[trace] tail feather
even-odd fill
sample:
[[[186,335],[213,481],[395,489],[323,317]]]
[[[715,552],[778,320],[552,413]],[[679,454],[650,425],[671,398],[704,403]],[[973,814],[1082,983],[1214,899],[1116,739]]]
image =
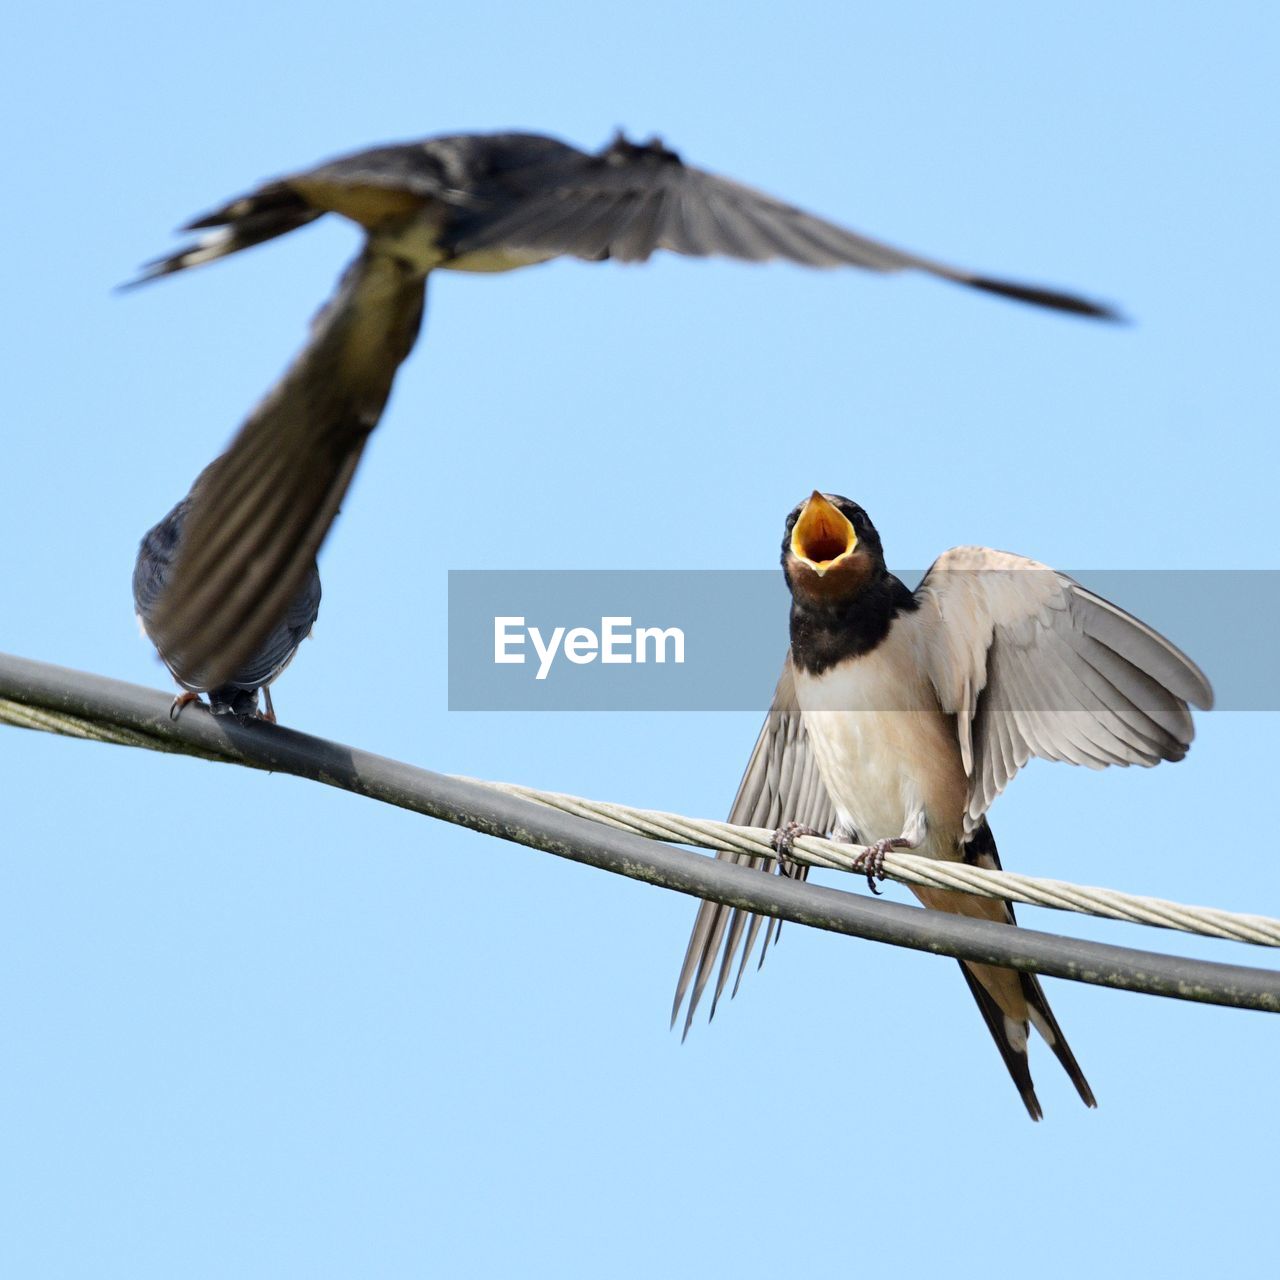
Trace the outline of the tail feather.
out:
[[[1068,1075],[1085,1105],[1096,1109],[1096,1099],[1049,1005],[1039,980],[1034,974],[1022,973],[1021,978],[1031,1023],[1049,1046]]]
[[[286,234],[320,217],[325,210],[312,207],[297,193],[283,183],[273,183],[190,222],[182,230],[208,232],[174,253],[145,264],[139,276],[122,287],[129,289],[201,264],[219,259]]]
[[[961,970],[1008,1070],[1032,1120],[1039,1121],[1043,1115],[1030,1072],[1027,1048],[1026,1024],[1018,1024],[1001,1010],[995,999],[966,963],[960,962]],[[1014,1027],[1020,1027],[1021,1035],[1015,1032]]]
[[[1029,1027],[1033,1025],[1055,1054],[1087,1107],[1097,1107],[1096,1099],[1053,1014],[1039,980],[1032,974],[992,965],[961,961],[960,967],[1007,1068],[1033,1121],[1041,1119],[1042,1111],[1031,1079],[1027,1050]],[[916,895],[929,908],[1016,925],[1012,904],[960,892],[914,888]],[[974,866],[1000,870],[999,856],[989,827],[984,819],[965,847],[965,860]]]
[[[309,207],[301,195],[285,182],[276,181],[268,184],[248,194],[234,199],[219,207],[191,220],[179,229],[187,232],[234,225],[245,219],[254,218],[273,213],[287,216]]]

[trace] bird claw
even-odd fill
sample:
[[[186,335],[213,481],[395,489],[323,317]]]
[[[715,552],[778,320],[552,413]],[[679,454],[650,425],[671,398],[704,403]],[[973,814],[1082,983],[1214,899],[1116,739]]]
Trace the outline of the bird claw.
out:
[[[884,879],[884,860],[887,852],[904,846],[905,842],[898,838],[880,839],[865,848],[852,862],[852,870],[865,874],[870,891],[878,897],[881,893],[874,882]]]
[[[175,696],[169,710],[169,720],[176,722],[181,712],[187,705],[200,702],[200,694],[192,691],[186,691]]]
[[[778,854],[780,858],[787,858],[792,852],[795,840],[803,836],[822,837],[824,833],[806,824],[794,821],[790,821],[775,829],[771,841],[773,847]]]

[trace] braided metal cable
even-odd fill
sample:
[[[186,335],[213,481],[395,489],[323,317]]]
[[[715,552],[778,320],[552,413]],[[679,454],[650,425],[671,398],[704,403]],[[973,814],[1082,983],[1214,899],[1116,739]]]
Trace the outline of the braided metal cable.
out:
[[[895,851],[884,854],[884,875],[905,884],[952,890],[1211,937],[1275,947],[1280,946],[1280,919],[1191,905],[1104,888],[997,871]],[[537,790],[522,785],[471,780],[582,817],[656,839],[775,858],[772,831]],[[863,846],[804,836],[795,839],[788,856],[791,860],[812,866],[862,874],[853,864]]]
[[[193,756],[305,778],[647,883],[756,913],[897,946],[1141,993],[1280,1014],[1280,971],[1172,955],[1080,939],[910,906],[782,877],[675,847],[666,840],[767,852],[771,833],[663,814],[645,816],[650,835],[635,834],[636,810],[451,777],[257,720],[243,721],[192,707],[176,721],[169,718],[170,697],[154,690],[0,653],[0,723],[91,740]],[[830,866],[848,867],[850,846],[803,840],[804,853]],[[1202,932],[1241,938],[1237,922],[1257,919],[1216,912]],[[1193,922],[1201,909],[1156,903],[1157,924]],[[945,875],[950,868],[913,857],[921,876]],[[965,868],[976,886],[993,889],[980,873]],[[899,856],[892,864],[905,880],[909,861]],[[1013,880],[1043,887],[1043,881]]]

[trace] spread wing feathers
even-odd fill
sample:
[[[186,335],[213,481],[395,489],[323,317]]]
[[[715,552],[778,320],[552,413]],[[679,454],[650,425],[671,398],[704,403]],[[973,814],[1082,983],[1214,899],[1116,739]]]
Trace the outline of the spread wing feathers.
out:
[[[564,156],[552,157],[541,173],[536,165],[521,173],[519,189],[509,188],[506,198],[459,221],[455,249],[458,254],[499,247],[599,260],[644,261],[658,248],[693,256],[719,255],[754,261],[780,258],[811,267],[855,266],[879,272],[918,270],[961,284],[1038,305],[1096,317],[1114,317],[1109,309],[1075,295],[986,277],[891,246],[836,225],[753,188],[689,166],[659,144],[635,145],[620,137],[600,154],[566,163]]]
[[[366,251],[349,267],[335,295],[317,317],[307,346],[242,427],[227,451],[206,469],[193,487],[184,537],[167,586],[154,611],[150,635],[172,664],[210,688],[223,684],[262,644],[304,589],[318,550],[338,510],[369,435],[378,422],[399,366],[412,348],[422,317],[425,281],[392,260]]]
[[[644,261],[659,249],[695,256],[721,255],[757,261],[781,257],[810,266],[831,267],[853,265],[888,272],[917,264],[914,259],[824,221],[756,190],[686,166],[670,154],[635,149],[631,156],[615,164],[587,156],[571,172],[558,165],[541,180],[535,171],[524,177],[529,189],[489,210],[477,210],[470,225],[460,226],[457,250],[462,253],[499,246],[568,254],[592,260]]]
[[[1208,709],[1213,693],[1203,673],[1177,648],[1145,624],[1065,576],[1027,558],[983,548],[963,547],[946,552],[931,568],[916,593],[921,608],[903,620],[920,631],[922,658],[944,710],[955,715],[964,765],[971,782],[964,830],[971,834],[994,799],[1031,756],[1100,768],[1108,764],[1145,765],[1183,758],[1194,734],[1188,703]]]
[[[636,145],[620,135],[596,155],[539,134],[504,133],[448,136],[363,150],[267,184],[189,223],[184,229],[209,233],[146,266],[134,285],[220,258],[288,232],[332,210],[373,229],[385,218],[409,214],[429,203],[439,208],[439,247],[456,258],[484,250],[525,251],[540,256],[571,255],[590,260],[644,261],[659,249],[695,256],[721,255],[755,262],[778,258],[813,267],[855,266],[879,272],[918,270],[986,292],[1053,309],[1100,318],[1117,318],[1113,310],[1077,295],[981,275],[890,246],[817,217],[758,190],[686,165],[657,141]]]
[[[775,829],[793,821],[827,833],[835,821],[834,807],[822,783],[807,738],[795,694],[792,664],[788,655],[769,710],[729,814],[730,823]],[[687,1035],[700,1000],[720,955],[718,975],[710,1012],[712,1017],[734,966],[735,954],[742,948],[732,994],[735,994],[765,918],[736,908],[705,901],[700,904],[679,977],[672,1009],[673,1027],[687,994],[689,999],[682,1037]],[[770,859],[721,850],[716,857],[757,869],[763,869]],[[777,873],[803,881],[809,868],[783,860]],[[781,924],[769,917],[761,950],[760,965]]]

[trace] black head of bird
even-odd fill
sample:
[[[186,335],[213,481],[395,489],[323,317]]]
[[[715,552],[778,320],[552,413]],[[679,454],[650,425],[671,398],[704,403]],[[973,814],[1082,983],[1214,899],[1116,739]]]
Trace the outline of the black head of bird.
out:
[[[868,650],[884,638],[896,613],[916,608],[911,592],[888,570],[879,533],[863,508],[846,497],[815,491],[788,516],[782,547],[782,564],[792,598],[791,627],[794,660],[803,668],[824,668],[838,658]]]

